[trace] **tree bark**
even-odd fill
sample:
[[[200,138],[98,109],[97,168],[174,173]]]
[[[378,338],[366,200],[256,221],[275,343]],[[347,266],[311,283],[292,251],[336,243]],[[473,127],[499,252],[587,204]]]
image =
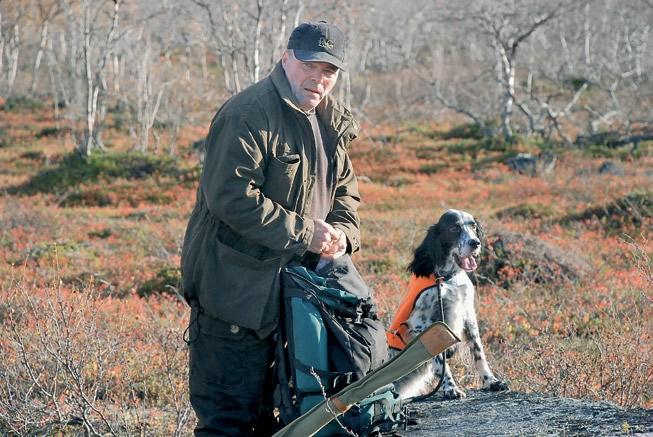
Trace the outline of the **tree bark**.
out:
[[[99,49],[98,60],[95,66],[92,65],[93,48],[91,43],[93,34],[91,14],[92,8],[91,0],[85,0],[84,7],[83,31],[84,37],[83,49],[86,105],[86,124],[80,150],[83,155],[89,156],[95,148],[104,148],[100,139],[101,127],[96,125],[99,120],[103,120],[105,109],[104,99],[106,92],[106,84],[103,77],[104,70],[112,53],[119,21],[119,16],[121,0],[112,0],[113,4],[111,20],[111,25],[103,45]],[[98,105],[102,108],[99,119],[98,117]]]
[[[260,55],[261,35],[263,16],[263,8],[264,10],[263,0],[257,0],[256,4],[257,6],[257,11],[255,28],[255,32],[253,48],[253,66],[252,83],[256,83],[259,79],[260,69]]]
[[[16,78],[18,67],[20,48],[20,30],[17,22],[13,27],[13,34],[9,41],[9,55],[8,53],[9,63],[7,73],[7,89],[6,96],[9,97],[12,95],[13,87]]]
[[[39,71],[43,55],[45,49],[47,44],[49,25],[49,18],[46,18],[43,22],[41,26],[39,47],[35,58],[32,70],[32,75],[30,89],[30,93],[33,94],[36,88],[38,80],[38,71]]]

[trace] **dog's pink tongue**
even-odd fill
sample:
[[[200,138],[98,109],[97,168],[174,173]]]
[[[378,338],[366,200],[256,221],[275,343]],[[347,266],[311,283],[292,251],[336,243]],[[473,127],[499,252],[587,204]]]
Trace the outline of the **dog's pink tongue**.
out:
[[[476,261],[474,257],[472,256],[467,256],[469,257],[462,258],[461,261],[461,267],[466,271],[471,271],[475,270],[478,266]]]

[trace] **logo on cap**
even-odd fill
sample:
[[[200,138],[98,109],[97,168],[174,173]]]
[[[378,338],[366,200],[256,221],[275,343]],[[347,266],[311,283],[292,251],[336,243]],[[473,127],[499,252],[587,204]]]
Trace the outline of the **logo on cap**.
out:
[[[334,48],[334,43],[332,40],[324,38],[325,37],[320,37],[318,44],[321,47],[331,50]]]

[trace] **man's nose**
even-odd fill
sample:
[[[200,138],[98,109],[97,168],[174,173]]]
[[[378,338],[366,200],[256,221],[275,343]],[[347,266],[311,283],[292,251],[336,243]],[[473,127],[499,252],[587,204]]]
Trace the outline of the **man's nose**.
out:
[[[324,81],[326,77],[323,73],[319,72],[315,72],[311,78],[316,84],[324,84]]]

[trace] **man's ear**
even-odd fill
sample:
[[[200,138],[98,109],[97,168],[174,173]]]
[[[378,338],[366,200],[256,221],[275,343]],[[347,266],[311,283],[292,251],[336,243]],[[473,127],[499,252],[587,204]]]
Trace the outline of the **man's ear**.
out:
[[[282,54],[281,60],[282,64],[283,65],[285,66],[289,59],[290,55],[288,51],[289,50],[285,50]]]

